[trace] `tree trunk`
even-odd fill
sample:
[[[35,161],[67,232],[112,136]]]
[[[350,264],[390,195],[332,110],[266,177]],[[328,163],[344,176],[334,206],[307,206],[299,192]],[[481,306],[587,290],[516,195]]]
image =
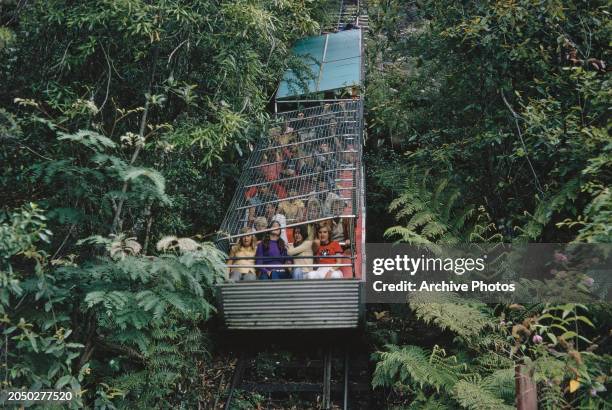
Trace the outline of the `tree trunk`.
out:
[[[134,164],[138,157],[144,144],[144,136],[146,129],[147,122],[150,105],[150,98],[147,98],[141,119],[139,133],[139,141],[129,163],[130,167]],[[121,191],[123,195],[119,200],[112,223],[111,229],[111,233],[118,233],[121,229],[122,224],[121,221],[121,217],[125,200],[125,195],[129,186],[129,182],[125,180]],[[147,93],[149,95],[151,94],[153,87],[153,83],[156,70],[156,65],[159,53],[157,46],[153,50],[152,63],[150,76],[150,80]]]
[[[526,366],[524,365],[516,365],[515,368],[516,403],[517,410],[537,410],[537,387],[530,375]]]

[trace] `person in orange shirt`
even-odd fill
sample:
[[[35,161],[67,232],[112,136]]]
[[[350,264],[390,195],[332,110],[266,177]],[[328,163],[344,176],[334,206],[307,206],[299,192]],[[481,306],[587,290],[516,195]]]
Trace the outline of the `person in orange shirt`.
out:
[[[339,243],[330,239],[330,231],[328,225],[323,224],[318,227],[318,238],[315,242],[317,243],[313,247],[317,248],[315,255],[319,257],[316,261],[317,264],[324,265],[341,264],[343,259],[334,257],[337,256],[343,255],[343,250]],[[333,266],[322,266],[315,270],[307,273],[303,276],[307,279],[342,279],[343,275],[339,267]]]

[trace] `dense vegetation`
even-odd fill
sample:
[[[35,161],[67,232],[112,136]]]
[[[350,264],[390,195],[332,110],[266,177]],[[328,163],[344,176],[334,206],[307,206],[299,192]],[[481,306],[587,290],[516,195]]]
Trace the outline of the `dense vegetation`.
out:
[[[608,42],[611,28],[606,2],[549,1],[466,2],[427,0],[419,2],[379,1],[370,13],[375,19],[369,50],[368,97],[370,132],[369,150],[370,192],[370,217],[388,221],[386,232],[370,230],[370,240],[398,240],[414,244],[480,242],[612,242],[610,181],[612,163],[609,115],[610,87]],[[514,403],[514,366],[524,364],[538,386],[538,398],[543,408],[603,408],[611,403],[605,387],[610,381],[609,325],[612,314],[609,304],[578,304],[484,305],[448,295],[435,304],[411,300],[409,312],[399,305],[374,312],[372,319],[377,364],[373,384],[387,389],[392,403],[410,404],[411,408],[503,408]],[[562,283],[584,277],[566,275],[573,261],[561,252],[541,277]],[[405,329],[424,329],[433,334],[426,340]]]
[[[296,0],[256,1],[169,0],[165,1],[9,1],[0,3],[0,198],[0,315],[2,387],[85,389],[85,395],[74,406],[85,404],[102,408],[197,407],[199,373],[210,347],[204,322],[213,315],[211,285],[223,271],[221,256],[208,244],[188,239],[163,238],[166,234],[205,240],[217,227],[233,188],[239,161],[267,117],[268,101],[288,63],[288,48],[295,39],[318,31],[325,12],[325,2]]]

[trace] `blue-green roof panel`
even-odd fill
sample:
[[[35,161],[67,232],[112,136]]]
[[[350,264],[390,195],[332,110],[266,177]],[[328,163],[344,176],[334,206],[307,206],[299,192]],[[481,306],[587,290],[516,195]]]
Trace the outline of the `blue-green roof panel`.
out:
[[[319,36],[315,37],[310,37],[300,40],[296,43],[292,49],[292,54],[300,56],[304,56],[308,55],[314,58],[318,61],[322,61],[323,57],[324,48],[325,40],[325,36]]]
[[[313,80],[308,81],[307,89],[303,89],[297,81],[296,75],[292,70],[288,70],[285,74],[277,92],[276,98],[280,99],[312,93],[338,89],[353,85],[361,85],[361,67],[362,61],[361,38],[361,30],[347,30],[341,32],[299,40],[292,49],[292,54],[299,56],[307,66]]]
[[[354,85],[358,85],[360,76],[361,68],[359,59],[353,59],[345,60],[334,62],[326,63],[325,68],[319,81],[319,91],[348,87]]]
[[[361,56],[361,30],[348,30],[329,35],[326,53],[325,61],[335,61],[350,58],[357,58]]]

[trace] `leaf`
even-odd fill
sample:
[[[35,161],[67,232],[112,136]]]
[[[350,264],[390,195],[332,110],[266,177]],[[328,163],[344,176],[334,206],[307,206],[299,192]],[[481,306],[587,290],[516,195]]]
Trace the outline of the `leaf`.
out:
[[[92,149],[97,152],[101,152],[108,148],[115,148],[116,144],[112,140],[107,137],[100,134],[94,131],[86,130],[79,130],[78,132],[73,134],[65,133],[59,133],[58,141],[59,139],[61,141],[66,140],[79,143],[87,147]]]
[[[87,294],[85,298],[85,302],[87,303],[89,307],[92,307],[97,304],[100,303],[104,300],[106,293],[105,291],[95,291]]]
[[[376,320],[380,320],[385,318],[388,317],[388,311],[383,311],[379,312],[375,311],[374,314],[376,318]]]
[[[577,380],[572,379],[569,383],[569,392],[572,393],[579,389],[580,385],[580,382]]]
[[[31,344],[33,350],[37,353],[38,353],[38,347],[35,334],[29,331],[26,331],[25,333]]]
[[[71,381],[72,377],[71,375],[64,375],[57,381],[55,385],[55,389],[59,390],[60,389],[66,385]]]
[[[577,337],[578,335],[576,332],[572,331],[568,331],[561,335],[561,336],[563,339],[568,340],[572,338]]]
[[[163,176],[158,172],[154,170],[142,168],[138,168],[132,167],[127,170],[124,175],[124,181],[132,181],[136,179],[141,177],[145,177],[149,179],[155,186],[157,190],[157,195],[161,197],[165,195],[165,180]]]

